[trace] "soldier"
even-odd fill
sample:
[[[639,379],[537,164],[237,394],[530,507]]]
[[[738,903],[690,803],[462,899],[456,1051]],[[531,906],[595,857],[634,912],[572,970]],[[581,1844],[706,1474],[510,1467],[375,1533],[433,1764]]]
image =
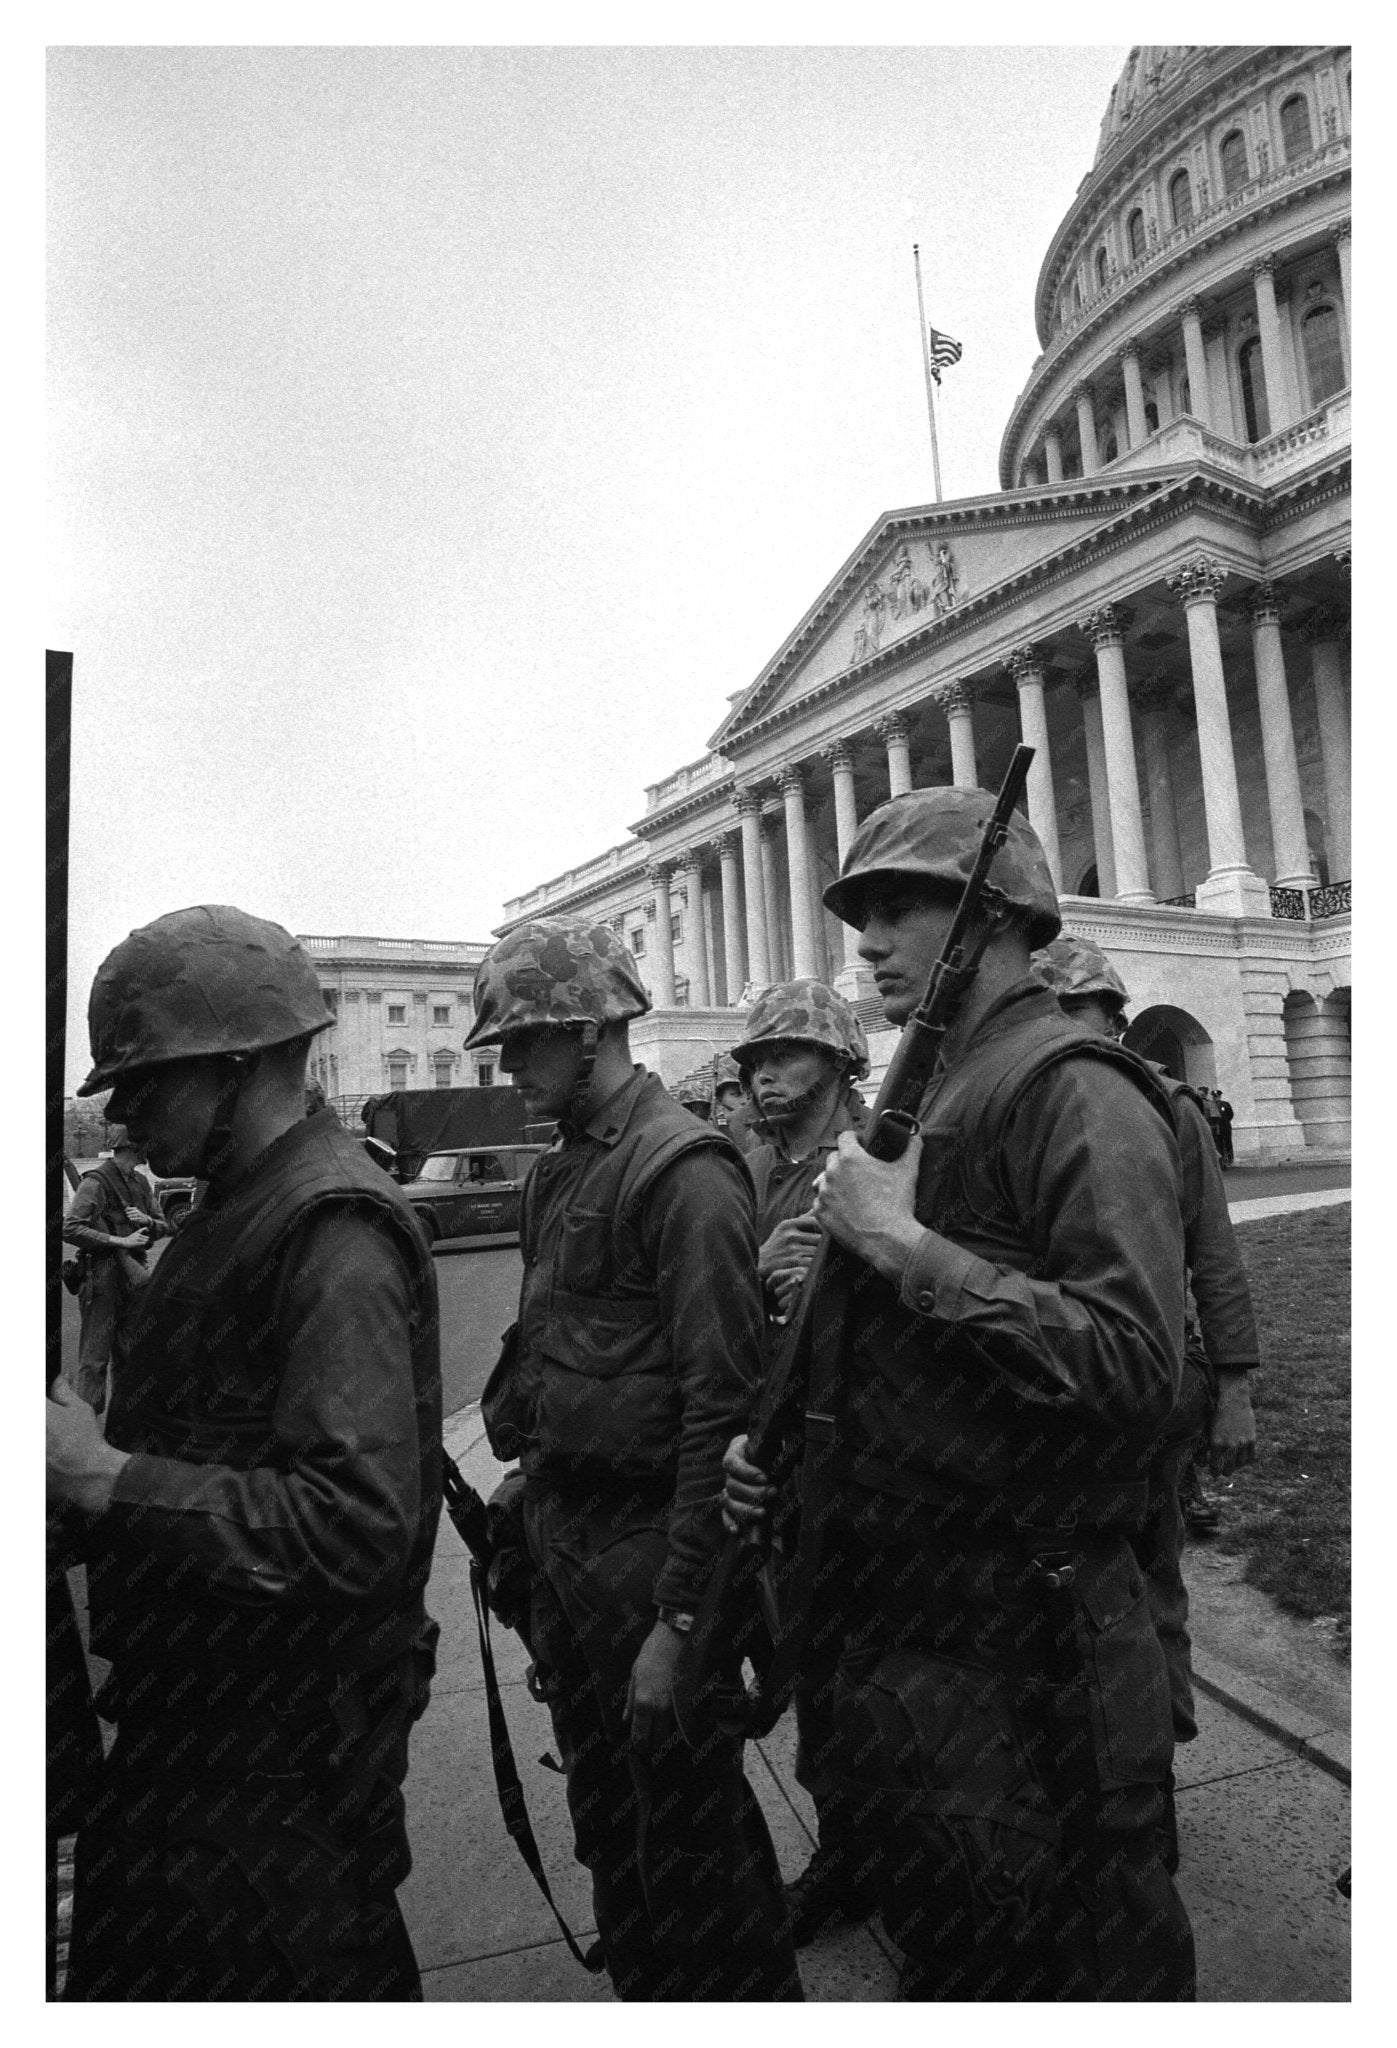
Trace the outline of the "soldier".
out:
[[[1188,1351],[1208,1380],[1212,1397],[1206,1433],[1213,1475],[1227,1475],[1255,1460],[1256,1426],[1249,1390],[1249,1372],[1259,1364],[1259,1345],[1248,1285],[1228,1211],[1220,1164],[1197,1092],[1150,1061],[1172,1102],[1183,1173],[1185,1257],[1196,1314],[1188,1319]],[[1147,1527],[1133,1541],[1150,1595],[1156,1628],[1169,1666],[1175,1740],[1188,1741],[1197,1736],[1187,1627],[1188,1597],[1182,1574],[1183,1525],[1210,1531],[1220,1519],[1198,1482],[1190,1440],[1161,1463]],[[1035,974],[1052,990],[1065,1014],[1088,1030],[1116,1040],[1124,1035],[1129,991],[1101,949],[1088,939],[1064,933],[1031,960]],[[1178,1865],[1171,1784],[1166,1828],[1173,1866]]]
[[[112,1087],[111,1107],[162,1174],[207,1178],[208,1196],[180,1228],[118,1340],[106,1443],[88,1407],[61,1396],[48,1404],[50,1497],[84,1514],[93,1653],[113,1661],[100,1709],[118,1728],[96,1799],[79,1834],[68,1997],[83,2000],[399,2000],[421,1998],[417,1967],[394,1893],[410,1868],[402,1792],[410,1726],[426,1703],[436,1632],[422,1605],[440,1503],[441,1390],[432,1257],[404,1200],[330,1114],[303,1115],[307,1047],[330,1020],[310,960],[282,927],[226,906],[178,910],[131,934],[99,968],[89,1007],[93,1068],[79,1094]]]
[[[681,1082],[676,1088],[675,1097],[678,1103],[700,1121],[707,1122],[712,1120],[713,1102],[711,1089],[703,1079],[691,1077]]]
[[[740,1070],[729,1052],[715,1058],[713,1070],[713,1120],[744,1153],[749,1148],[746,1111],[749,1101]]]
[[[145,1253],[153,1241],[171,1235],[171,1227],[161,1213],[149,1182],[138,1170],[143,1157],[122,1123],[108,1126],[107,1138],[111,1155],[83,1177],[62,1226],[63,1240],[81,1248],[83,1259],[79,1293],[80,1331],[76,1392],[100,1415],[105,1407],[108,1370],[119,1317],[126,1303],[147,1278]]]
[[[534,1120],[558,1119],[559,1136],[528,1177],[520,1222],[524,1270],[518,1319],[482,1404],[495,1454],[522,1462],[522,1538],[533,1568],[530,1631],[566,1771],[577,1858],[591,1870],[597,1928],[613,1985],[623,2000],[770,2000],[802,1997],[771,1841],[743,1771],[740,1742],[720,1734],[691,1751],[674,1728],[671,1703],[675,1662],[721,1539],[718,1499],[724,1446],[746,1410],[760,1369],[761,1317],[751,1182],[726,1137],[677,1106],[657,1078],[631,1063],[627,1024],[651,1006],[630,952],[609,928],[566,918],[523,924],[492,948],[477,973],[469,1048],[493,1044]]]
[[[842,1133],[862,1126],[862,1107],[853,1085],[869,1073],[867,1040],[852,1007],[831,988],[811,978],[764,989],[749,1016],[746,1037],[732,1052],[769,1136],[746,1155],[757,1198],[758,1269],[763,1282],[773,1342],[802,1283],[821,1236],[813,1215],[815,1185]],[[838,1920],[865,1920],[877,1905],[871,1890],[853,1883],[843,1849],[849,1828],[839,1788],[827,1762],[831,1702],[839,1644],[833,1637],[808,1646],[794,1698],[798,1731],[796,1777],[813,1799],[818,1820],[818,1845],[804,1872],[785,1890],[795,1945],[803,1948]]]
[[[1047,863],[1034,833],[1017,817],[989,875],[996,888],[969,943],[986,940],[921,1110],[921,1133],[896,1163],[878,1162],[846,1132],[817,1185],[816,1218],[849,1256],[815,1309],[820,1377],[808,1396],[814,1422],[832,1418],[836,1454],[829,1500],[803,1499],[801,1545],[824,1539],[810,1633],[842,1636],[830,1762],[851,1803],[856,1877],[876,1889],[887,1930],[905,1951],[901,1995],[925,1999],[1180,2000],[1194,1995],[1192,1930],[1160,1852],[1163,1793],[1173,1754],[1168,1676],[1129,1539],[1148,1508],[1143,1472],[1183,1389],[1183,1255],[1178,1157],[1167,1100],[1134,1056],[1071,1025],[1029,971],[1029,952],[1054,938],[1061,923]],[[863,821],[825,904],[857,928],[890,1024],[910,1018],[940,953],[994,799],[980,790],[935,787],[897,796]],[[764,1520],[771,1491],[738,1439],[728,1452],[726,1510],[738,1526]]]

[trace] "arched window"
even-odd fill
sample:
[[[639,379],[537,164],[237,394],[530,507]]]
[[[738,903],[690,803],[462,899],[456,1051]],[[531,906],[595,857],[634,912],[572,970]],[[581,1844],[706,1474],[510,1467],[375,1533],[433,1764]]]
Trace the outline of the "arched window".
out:
[[[1308,102],[1302,94],[1294,94],[1281,106],[1280,113],[1283,158],[1289,164],[1310,152],[1313,146]]]
[[[1146,233],[1143,212],[1137,207],[1130,215],[1127,224],[1127,234],[1130,256],[1133,261],[1144,256],[1146,248]]]
[[[1248,164],[1245,140],[1241,130],[1234,130],[1225,137],[1220,148],[1220,160],[1224,196],[1229,196],[1239,190],[1248,180]]]
[[[1193,216],[1193,202],[1189,176],[1187,170],[1179,170],[1170,181],[1168,189],[1172,221],[1175,226],[1185,225]]]
[[[1079,281],[1074,281],[1072,292],[1072,303],[1074,312],[1080,310],[1082,301],[1080,285]]]
[[[1147,431],[1152,434],[1158,431],[1159,425],[1159,415],[1157,407],[1153,400],[1146,400],[1144,408]]]
[[[1269,410],[1264,380],[1259,336],[1252,336],[1241,348],[1238,359],[1238,369],[1243,401],[1247,438],[1253,444],[1270,433]]]
[[[1101,459],[1104,465],[1116,460],[1119,453],[1117,438],[1113,428],[1107,427],[1100,451]]]
[[[1095,259],[1095,271],[1098,288],[1104,288],[1108,278],[1108,258],[1106,248],[1103,246],[1098,249]]]
[[[1302,324],[1304,355],[1309,385],[1311,407],[1316,407],[1329,396],[1343,388],[1346,381],[1338,313],[1332,305],[1320,305],[1306,314]]]
[[[1086,868],[1079,881],[1074,894],[1085,897],[1099,897],[1100,891],[1097,866],[1093,863]]]

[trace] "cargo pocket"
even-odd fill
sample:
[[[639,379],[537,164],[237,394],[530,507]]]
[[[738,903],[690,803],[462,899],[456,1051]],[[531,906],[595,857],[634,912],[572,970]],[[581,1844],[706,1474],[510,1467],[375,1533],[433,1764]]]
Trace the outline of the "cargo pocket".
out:
[[[1092,1717],[1102,1782],[1122,1786],[1140,1782],[1159,1783],[1165,1779],[1172,1763],[1173,1739],[1168,1670],[1151,1616],[1143,1579],[1134,1559],[1123,1545],[1119,1556],[1083,1569],[1081,1591],[1087,1652],[1092,1678]]]

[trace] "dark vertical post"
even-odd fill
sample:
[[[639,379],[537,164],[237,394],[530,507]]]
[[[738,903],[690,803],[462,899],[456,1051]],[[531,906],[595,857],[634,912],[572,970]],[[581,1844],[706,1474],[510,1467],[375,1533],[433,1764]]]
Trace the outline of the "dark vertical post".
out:
[[[72,655],[49,651],[46,666],[46,1151],[44,1180],[46,1233],[46,1392],[60,1372],[62,1299],[60,1272],[62,1251],[65,1053],[67,988],[68,864]],[[58,1943],[58,1855],[60,1838],[75,1833],[101,1747],[84,1654],[67,1579],[62,1529],[50,1524],[46,1570],[46,1769],[47,1775],[46,1874],[47,1997],[57,1997]]]

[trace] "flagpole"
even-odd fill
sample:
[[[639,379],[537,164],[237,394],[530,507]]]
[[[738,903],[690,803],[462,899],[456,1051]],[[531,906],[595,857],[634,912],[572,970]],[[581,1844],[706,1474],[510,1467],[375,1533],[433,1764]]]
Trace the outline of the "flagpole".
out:
[[[919,246],[914,243],[913,253],[916,276],[920,340],[924,368],[936,501],[941,502],[942,494],[933,391],[933,381],[928,340],[928,330],[924,308]]]

